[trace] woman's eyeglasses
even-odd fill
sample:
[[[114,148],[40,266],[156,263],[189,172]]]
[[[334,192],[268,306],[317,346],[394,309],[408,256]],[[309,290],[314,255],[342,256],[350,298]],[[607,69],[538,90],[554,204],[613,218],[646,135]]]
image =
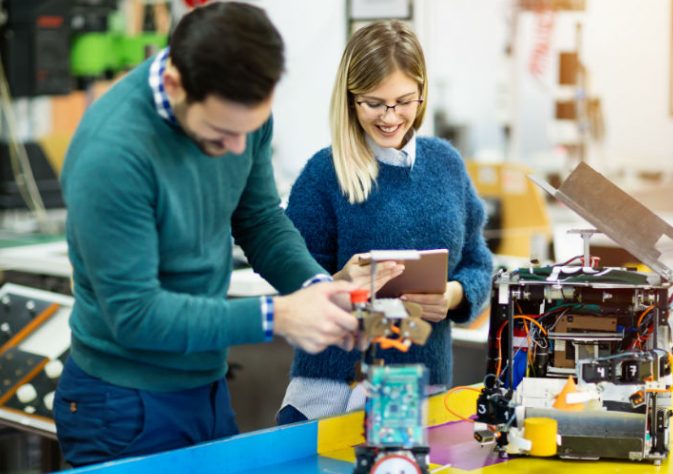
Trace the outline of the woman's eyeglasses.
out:
[[[397,114],[406,114],[416,110],[415,109],[423,102],[423,98],[419,99],[405,100],[393,105],[388,105],[382,102],[378,102],[365,100],[354,102],[358,105],[368,114],[372,115],[383,116],[390,110],[391,110]]]

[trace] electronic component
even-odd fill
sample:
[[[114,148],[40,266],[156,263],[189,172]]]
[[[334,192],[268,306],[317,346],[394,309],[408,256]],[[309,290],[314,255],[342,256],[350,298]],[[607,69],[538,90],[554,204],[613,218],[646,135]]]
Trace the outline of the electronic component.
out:
[[[427,375],[424,365],[394,365],[388,366],[371,367],[369,375],[369,392],[365,410],[367,414],[366,427],[366,436],[369,443],[381,446],[395,446],[408,448],[427,444],[424,423],[423,408],[424,388],[427,384]]]
[[[512,392],[501,389],[500,385],[495,377],[487,377],[484,383],[484,387],[477,400],[477,421],[493,425],[503,424],[508,423],[513,415],[513,410],[511,404]]]
[[[672,378],[671,373],[672,336],[669,321],[669,294],[673,272],[662,262],[660,250],[667,239],[673,239],[673,229],[656,216],[586,165],[580,164],[557,191],[544,183],[537,183],[647,264],[655,272],[640,272],[625,268],[598,266],[598,260],[589,254],[589,239],[597,229],[572,230],[584,239],[584,254],[559,264],[502,271],[494,277],[491,304],[487,378],[477,402],[477,422],[473,435],[483,444],[494,441],[502,455],[534,453],[523,433],[524,421],[532,417],[556,419],[558,432],[558,456],[571,459],[612,458],[661,462],[669,453]]]
[[[366,445],[356,447],[357,464],[353,474],[377,473],[393,472],[420,474],[428,472],[428,460],[429,450],[425,425],[424,390],[427,383],[427,371],[422,364],[407,365],[369,366],[367,390],[368,395],[365,407],[365,427]]]
[[[69,16],[70,6],[68,0],[9,0],[2,2],[8,20],[2,27],[0,43],[3,63],[11,91],[12,97],[33,97],[43,95],[65,94],[71,91],[70,60],[70,27]]]
[[[644,352],[627,352],[608,357],[589,359],[579,361],[577,373],[579,382],[592,383],[610,382],[616,384],[643,384],[649,381],[660,381],[665,377],[671,375],[670,359],[668,353],[662,349],[655,349]]]

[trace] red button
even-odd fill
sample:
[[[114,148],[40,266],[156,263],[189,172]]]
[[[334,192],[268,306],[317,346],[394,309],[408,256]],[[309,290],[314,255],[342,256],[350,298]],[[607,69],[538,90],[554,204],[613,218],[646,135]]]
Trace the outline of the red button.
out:
[[[352,290],[350,293],[351,302],[352,304],[359,303],[365,303],[368,301],[369,295],[369,291],[365,289],[355,289],[357,290]]]

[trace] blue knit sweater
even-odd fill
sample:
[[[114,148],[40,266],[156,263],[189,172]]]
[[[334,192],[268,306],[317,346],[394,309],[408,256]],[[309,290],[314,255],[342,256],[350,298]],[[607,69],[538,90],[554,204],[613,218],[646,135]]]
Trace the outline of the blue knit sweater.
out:
[[[339,189],[330,148],[321,150],[310,159],[292,189],[288,204],[287,213],[305,239],[309,249],[318,262],[331,273],[338,272],[353,254],[376,249],[421,249],[449,248],[448,280],[457,280],[463,285],[465,301],[458,309],[449,312],[447,319],[433,325],[433,332],[425,346],[413,346],[406,354],[392,349],[379,352],[387,363],[423,363],[430,369],[430,384],[451,384],[451,341],[450,320],[464,322],[476,315],[489,293],[492,268],[492,260],[482,235],[485,216],[483,206],[472,185],[459,153],[447,142],[436,138],[418,138],[414,168],[392,166],[381,163],[376,185],[366,202],[351,205]],[[300,350],[296,351],[291,373],[296,376],[352,381],[354,377],[354,365],[361,355],[358,351],[348,352],[332,347],[317,355],[310,355]]]

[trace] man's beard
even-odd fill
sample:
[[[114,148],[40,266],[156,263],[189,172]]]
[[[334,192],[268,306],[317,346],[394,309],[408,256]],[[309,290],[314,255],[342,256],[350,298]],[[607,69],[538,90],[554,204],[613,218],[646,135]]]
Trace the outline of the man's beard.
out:
[[[221,146],[213,141],[202,138],[189,129],[186,124],[186,118],[187,104],[179,104],[174,106],[173,111],[177,121],[184,134],[188,136],[205,155],[215,158],[224,155],[228,150],[225,146]],[[213,147],[217,147],[214,150]]]
[[[194,141],[201,151],[206,155],[214,158],[219,157],[227,153],[228,149],[224,146],[220,146],[216,145],[210,141],[201,139],[195,135],[189,132],[186,132]]]

